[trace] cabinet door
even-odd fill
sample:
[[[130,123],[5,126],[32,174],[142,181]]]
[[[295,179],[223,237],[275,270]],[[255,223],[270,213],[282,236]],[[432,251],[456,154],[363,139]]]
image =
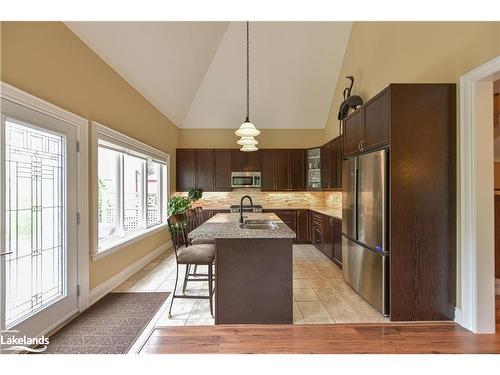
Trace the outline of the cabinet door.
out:
[[[246,153],[239,150],[240,149],[235,149],[233,150],[232,151],[232,159],[233,157],[232,166],[232,171],[237,172],[244,172],[245,170],[245,155]]]
[[[364,138],[364,134],[363,111],[361,107],[348,117],[344,122],[344,130],[343,134],[344,144],[344,156],[353,155],[361,151],[359,149],[359,144]]]
[[[201,188],[205,191],[213,191],[214,187],[214,154],[213,150],[197,150],[196,155],[196,185]]]
[[[274,150],[264,149],[261,154],[261,190],[267,190],[267,191],[275,189],[274,166]]]
[[[342,136],[339,136],[332,140],[331,155],[331,162],[332,166],[331,171],[331,188],[336,189],[342,189],[342,163],[343,159],[342,140]]]
[[[332,155],[331,142],[329,142],[321,147],[321,183],[323,189],[331,189],[331,179],[332,175],[331,171],[332,167]]]
[[[256,172],[261,171],[261,150],[257,150],[259,151],[247,152],[241,152],[246,155],[244,156],[245,162],[244,167],[244,171],[249,172]]]
[[[293,190],[306,190],[305,173],[306,175],[305,166],[305,150],[290,150],[290,188]]]
[[[333,243],[333,218],[325,216],[323,216],[322,221],[323,226],[322,227],[322,252],[328,257],[333,260],[334,256]]]
[[[214,150],[215,170],[215,183],[214,181],[216,191],[231,191],[231,181],[232,159],[232,150]]]
[[[290,175],[289,150],[275,150],[275,190],[290,190]]]
[[[322,217],[319,213],[311,212],[310,220],[311,222],[311,239],[312,243],[318,250],[322,251],[322,246],[323,240],[322,236],[323,226],[323,222]]]
[[[342,231],[342,221],[338,219],[334,218],[333,219],[333,258],[334,262],[340,266],[342,265],[342,235],[341,237]]]
[[[177,150],[176,157],[176,179],[177,191],[187,191],[191,188],[196,184],[196,150]]]
[[[297,227],[296,234],[297,242],[307,242],[310,240],[309,231],[309,211],[307,210],[297,210],[297,218],[296,229]]]
[[[364,151],[382,147],[389,144],[389,99],[390,101],[389,89],[386,89],[364,105],[364,118],[365,128],[364,143],[363,145]]]

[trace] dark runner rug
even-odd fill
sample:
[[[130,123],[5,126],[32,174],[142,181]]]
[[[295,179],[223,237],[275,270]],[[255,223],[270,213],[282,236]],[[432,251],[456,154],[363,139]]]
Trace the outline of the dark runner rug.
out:
[[[49,338],[49,344],[45,353],[58,354],[126,354],[144,329],[167,298],[170,293],[166,292],[158,293],[154,292],[146,293],[110,293],[97,302]]]

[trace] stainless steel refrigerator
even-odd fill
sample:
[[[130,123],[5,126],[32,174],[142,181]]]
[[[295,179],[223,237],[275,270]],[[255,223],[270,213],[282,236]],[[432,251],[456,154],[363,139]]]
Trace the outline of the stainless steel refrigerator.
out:
[[[343,161],[342,192],[343,196],[342,223],[342,246],[343,274],[346,281],[369,303],[380,312],[387,316],[389,312],[389,293],[388,289],[389,267],[389,252],[387,240],[388,196],[388,157],[387,150],[373,152],[356,158],[347,159]]]

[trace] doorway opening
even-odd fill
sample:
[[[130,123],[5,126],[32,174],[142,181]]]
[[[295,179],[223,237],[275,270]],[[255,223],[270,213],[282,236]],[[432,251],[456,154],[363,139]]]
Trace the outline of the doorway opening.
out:
[[[459,218],[460,248],[459,267],[458,304],[456,320],[459,324],[475,333],[495,333],[494,235],[494,149],[493,104],[494,82],[500,79],[500,55],[492,60],[463,75],[460,79],[460,185]]]

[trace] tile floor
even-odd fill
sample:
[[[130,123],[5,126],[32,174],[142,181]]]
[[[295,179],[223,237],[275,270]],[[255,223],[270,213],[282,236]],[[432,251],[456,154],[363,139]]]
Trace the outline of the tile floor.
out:
[[[293,304],[294,324],[374,323],[389,322],[388,318],[384,317],[367,303],[344,281],[341,269],[332,262],[312,245],[293,245],[293,288],[294,300]],[[158,257],[119,286],[114,291],[172,291],[175,283],[175,257],[171,249]],[[168,319],[168,311],[164,312],[156,324],[158,326],[187,325],[213,325],[214,321],[209,312],[209,304],[207,300],[182,300],[176,299],[172,309],[172,318]],[[208,286],[206,282],[189,283],[186,292],[204,294],[208,293]],[[182,278],[184,269],[181,267],[180,278]]]

